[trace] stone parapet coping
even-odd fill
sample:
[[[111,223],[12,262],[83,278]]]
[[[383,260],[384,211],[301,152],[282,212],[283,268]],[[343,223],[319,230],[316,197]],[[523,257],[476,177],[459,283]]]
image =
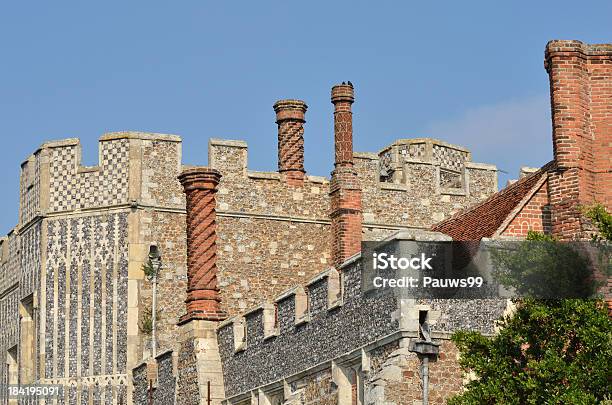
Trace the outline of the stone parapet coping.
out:
[[[100,141],[109,141],[123,139],[135,139],[172,142],[182,142],[182,138],[178,135],[168,134],[154,133],[135,131],[118,131],[116,132],[112,132],[106,133],[99,138]]]
[[[492,171],[497,171],[497,169],[496,165],[488,164],[484,163],[470,162],[472,161],[468,162],[465,162],[464,164],[466,168],[471,169],[485,170]]]
[[[214,138],[210,138],[209,143],[209,145],[227,146],[231,147],[246,148],[248,147],[246,142],[245,141],[237,140],[233,140]]]

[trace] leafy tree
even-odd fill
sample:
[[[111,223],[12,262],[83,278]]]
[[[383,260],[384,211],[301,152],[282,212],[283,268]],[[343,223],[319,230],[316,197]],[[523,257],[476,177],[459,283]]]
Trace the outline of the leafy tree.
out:
[[[495,280],[506,287],[511,287],[519,297],[544,298],[590,298],[594,297],[601,282],[594,276],[593,271],[598,266],[593,264],[586,250],[595,251],[600,254],[604,251],[598,246],[590,246],[591,242],[558,242],[552,236],[530,231],[527,237],[527,241],[502,242],[501,247],[494,247],[490,248],[493,268],[493,275]]]
[[[596,404],[612,397],[610,379],[612,375],[612,326],[606,302],[600,299],[546,299],[524,298],[516,301],[516,310],[499,321],[500,331],[493,337],[487,337],[477,332],[461,331],[454,333],[452,337],[461,354],[460,365],[474,377],[467,385],[464,392],[450,399],[448,403],[452,405],[481,404]],[[611,215],[598,208],[591,218],[597,225],[601,235],[612,240],[610,222],[601,226],[601,221],[610,221]],[[555,244],[552,237],[530,232],[529,240]]]
[[[155,269],[153,263],[151,259],[149,259],[142,265],[142,269],[144,273],[145,277],[148,281],[152,281],[152,280],[155,275]]]
[[[612,329],[605,302],[598,300],[584,300],[578,299],[550,300],[523,299],[517,307],[516,312],[500,321],[501,330],[495,337],[489,338],[477,332],[459,331],[452,336],[461,353],[460,365],[475,374],[476,379],[467,384],[466,391],[450,400],[450,404],[595,404],[611,394],[609,380],[612,361]]]
[[[599,231],[600,235],[592,235],[594,240],[603,240],[612,241],[612,214],[608,213],[605,207],[602,204],[598,203],[593,205],[583,208],[584,215],[593,221]]]
[[[149,306],[145,306],[142,311],[141,318],[138,326],[140,331],[144,334],[149,336],[152,334],[153,324],[153,319],[152,308]],[[159,308],[156,312],[155,317],[156,322],[160,320],[160,313],[164,310]]]

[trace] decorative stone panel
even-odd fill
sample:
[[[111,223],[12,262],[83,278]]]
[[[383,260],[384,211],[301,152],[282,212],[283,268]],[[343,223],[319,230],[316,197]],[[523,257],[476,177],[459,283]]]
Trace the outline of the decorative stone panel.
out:
[[[50,145],[50,160],[49,164],[50,176],[49,194],[50,201],[49,206],[51,212],[71,211],[75,209],[92,208],[117,205],[128,202],[129,158],[129,139],[119,139],[100,143],[100,166],[90,168],[80,167],[80,145],[77,140],[63,143],[58,146]]]

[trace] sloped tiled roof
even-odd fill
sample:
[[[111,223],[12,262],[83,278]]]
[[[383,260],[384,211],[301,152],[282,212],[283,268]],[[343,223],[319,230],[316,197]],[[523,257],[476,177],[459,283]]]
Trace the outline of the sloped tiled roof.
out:
[[[546,176],[548,171],[554,168],[554,161],[551,161],[535,172],[524,177],[500,191],[494,194],[486,200],[451,217],[434,225],[431,229],[449,235],[455,240],[479,240],[483,238],[493,236],[506,219],[532,190],[543,176]]]

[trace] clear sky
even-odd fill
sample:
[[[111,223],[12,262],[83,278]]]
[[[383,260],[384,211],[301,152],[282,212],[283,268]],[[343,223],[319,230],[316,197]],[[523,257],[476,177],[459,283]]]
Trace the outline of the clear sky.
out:
[[[247,140],[249,147],[249,168],[256,170],[276,170],[276,129],[272,104],[280,98],[301,98],[309,105],[305,135],[307,172],[318,175],[329,175],[333,159],[333,122],[329,91],[333,84],[350,79],[356,86],[354,129],[356,151],[376,151],[398,138],[430,136],[470,148],[475,161],[492,163],[510,174],[500,173],[500,185],[517,175],[520,166],[539,166],[552,158],[548,79],[542,64],[545,44],[549,39],[578,39],[590,43],[612,42],[612,1],[448,1],[243,1],[101,1],[94,2],[72,1],[48,2],[5,1],[0,4],[0,166],[4,196],[0,201],[0,233],[4,234],[17,223],[19,164],[45,140],[78,137],[83,141],[84,164],[97,164],[97,138],[107,131],[138,130],[182,135],[185,164],[207,164],[207,142],[210,137]]]

